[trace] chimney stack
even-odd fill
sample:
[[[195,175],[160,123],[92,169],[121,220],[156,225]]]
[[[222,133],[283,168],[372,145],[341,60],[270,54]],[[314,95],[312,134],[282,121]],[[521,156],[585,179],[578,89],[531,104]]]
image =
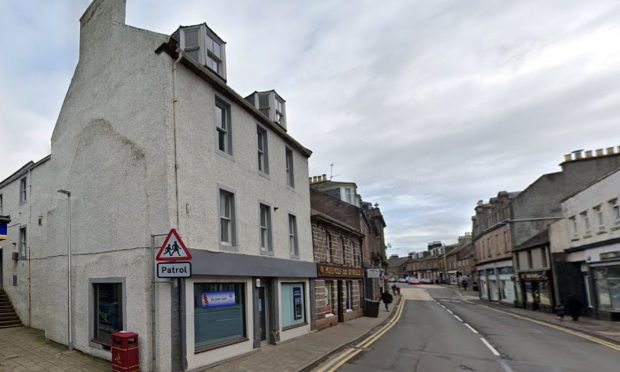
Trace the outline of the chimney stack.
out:
[[[591,158],[592,156],[592,152],[591,150],[587,150],[586,152],[585,150],[585,158]]]
[[[574,156],[574,160],[578,160],[582,159],[582,150],[578,150],[573,152]]]
[[[613,155],[614,153],[614,147],[608,147],[606,152],[608,156],[609,155]]]
[[[599,157],[604,155],[604,150],[602,149],[597,149],[596,152],[596,156]]]

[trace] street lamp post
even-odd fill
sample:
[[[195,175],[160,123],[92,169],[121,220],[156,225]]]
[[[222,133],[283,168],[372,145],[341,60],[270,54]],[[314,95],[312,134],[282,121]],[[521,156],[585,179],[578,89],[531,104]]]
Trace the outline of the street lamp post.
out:
[[[71,266],[71,192],[66,190],[60,189],[58,192],[66,195],[68,202],[68,225],[67,248],[67,271],[68,275],[67,284],[68,301],[67,305],[68,309],[68,323],[67,327],[68,331],[68,350],[73,351],[72,327],[72,292],[71,285],[72,281]]]

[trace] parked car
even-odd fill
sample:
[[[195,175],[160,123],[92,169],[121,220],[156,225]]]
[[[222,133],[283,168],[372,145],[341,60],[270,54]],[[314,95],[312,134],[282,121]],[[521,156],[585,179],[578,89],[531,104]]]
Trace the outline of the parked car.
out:
[[[405,283],[408,281],[404,278],[400,278],[396,281],[399,283]]]
[[[422,278],[418,280],[423,284],[431,284],[432,282],[430,278]]]
[[[407,284],[412,285],[417,285],[421,284],[419,280],[414,278],[410,278],[407,282]]]
[[[393,283],[396,282],[396,278],[389,278],[388,281],[389,283]]]

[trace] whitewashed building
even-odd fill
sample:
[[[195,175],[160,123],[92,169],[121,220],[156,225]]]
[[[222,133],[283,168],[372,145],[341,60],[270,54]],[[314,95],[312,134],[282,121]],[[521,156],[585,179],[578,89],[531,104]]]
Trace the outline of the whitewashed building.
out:
[[[125,25],[125,0],[94,0],[80,19],[80,57],[51,139],[51,156],[26,166],[0,184],[3,214],[12,216],[7,240],[1,242],[3,285],[24,324],[44,330],[47,338],[67,345],[70,333],[74,348],[110,360],[110,333],[118,329],[139,332],[141,369],[162,371],[193,370],[310,332],[312,278],[316,276],[311,239],[308,176],[309,151],[288,134],[285,101],[274,91],[256,92],[245,99],[226,84],[226,43],[205,24],[179,28],[171,36]],[[157,246],[171,227],[176,228],[192,253],[192,277],[182,281],[153,278],[152,245]],[[212,307],[207,301],[223,293],[231,300]],[[67,290],[69,244],[71,248],[71,291]]]

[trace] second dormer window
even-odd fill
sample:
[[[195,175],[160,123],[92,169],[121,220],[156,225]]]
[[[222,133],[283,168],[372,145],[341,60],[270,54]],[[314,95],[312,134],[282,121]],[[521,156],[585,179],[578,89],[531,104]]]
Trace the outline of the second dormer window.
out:
[[[215,72],[221,75],[223,74],[222,67],[222,45],[208,35],[206,37],[207,56],[206,54],[206,66],[213,70]]]

